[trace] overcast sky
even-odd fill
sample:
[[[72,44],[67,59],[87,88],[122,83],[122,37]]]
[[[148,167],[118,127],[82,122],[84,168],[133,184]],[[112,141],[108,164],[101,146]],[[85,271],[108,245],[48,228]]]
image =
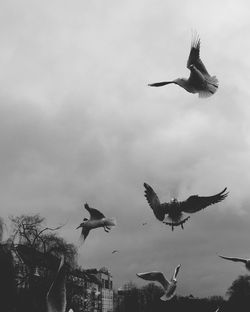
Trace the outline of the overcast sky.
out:
[[[88,213],[82,208],[85,201],[109,217],[116,217],[118,224],[109,234],[100,229],[92,231],[84,244],[79,250],[79,264],[87,268],[105,266],[111,269],[116,289],[129,280],[140,286],[148,283],[135,277],[137,272],[160,270],[170,276],[177,264],[181,264],[177,294],[200,296],[223,295],[238,275],[247,273],[243,265],[222,260],[216,255],[250,257],[249,229],[250,225],[250,57],[250,36],[249,2],[242,0],[204,1],[200,0],[180,1],[149,0],[61,1],[8,0],[0,2],[0,195],[1,215],[6,221],[9,215],[32,214],[39,213],[47,218],[48,225],[57,226],[67,221],[60,234],[68,241],[78,245],[80,230],[74,230]],[[176,228],[173,233],[169,227],[156,220],[144,197],[143,182],[150,183],[162,201],[169,201],[174,195],[182,201],[192,194],[209,195],[217,193],[227,186],[230,192],[226,200],[191,216],[184,229]],[[174,85],[158,88],[148,88],[147,83],[189,76],[186,66],[193,29],[199,33],[201,40],[201,57],[210,74],[218,76],[219,91],[211,98],[201,99]],[[119,253],[112,254],[113,249],[120,249]]]

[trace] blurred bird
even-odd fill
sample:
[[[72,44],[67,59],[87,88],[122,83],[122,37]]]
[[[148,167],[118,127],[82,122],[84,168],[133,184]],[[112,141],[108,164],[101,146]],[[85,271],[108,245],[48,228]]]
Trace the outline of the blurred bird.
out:
[[[183,78],[179,78],[171,81],[167,81],[149,84],[149,86],[154,87],[158,87],[163,86],[169,84],[176,84],[183,88],[187,91],[191,93],[198,93],[200,97],[208,97],[212,95],[217,91],[218,87],[218,79],[214,76],[210,76],[203,63],[200,58],[200,38],[195,34],[191,43],[191,48],[189,56],[187,63],[187,67],[190,71],[190,75],[188,79]]]
[[[190,196],[187,200],[183,201],[179,201],[175,198],[168,203],[161,203],[157,195],[154,191],[151,186],[144,182],[145,192],[145,196],[157,219],[163,222],[163,223],[171,226],[173,231],[175,226],[181,226],[183,230],[183,225],[190,217],[186,217],[183,213],[194,213],[198,211],[203,209],[208,206],[219,202],[226,198],[229,192],[225,193],[226,189],[215,195],[206,197],[202,196],[194,195]]]
[[[47,293],[46,298],[46,312],[65,312],[66,310],[66,288],[65,284],[66,276],[66,269],[64,263],[64,256],[61,256],[60,263],[55,277]]]
[[[233,257],[226,257],[221,255],[217,255],[220,257],[224,259],[229,260],[236,262],[241,262],[245,264],[246,269],[250,271],[250,259],[237,258]]]
[[[120,251],[118,250],[114,250],[113,249],[112,254],[117,253]]]
[[[146,223],[148,222],[146,222],[142,223],[143,226],[148,224]]]
[[[162,272],[155,271],[142,273],[137,273],[136,275],[141,278],[145,280],[153,281],[157,281],[158,282],[163,286],[165,293],[160,299],[164,301],[165,301],[169,300],[174,297],[177,285],[177,281],[176,278],[178,273],[181,266],[182,265],[178,265],[175,269],[173,276],[170,281],[167,280]]]
[[[84,218],[82,223],[75,229],[82,228],[81,237],[85,240],[91,230],[96,228],[103,227],[105,231],[105,232],[109,232],[111,230],[110,226],[114,226],[117,224],[116,223],[115,219],[111,218],[106,218],[99,210],[89,207],[87,203],[85,203],[84,207],[90,214],[90,219]]]

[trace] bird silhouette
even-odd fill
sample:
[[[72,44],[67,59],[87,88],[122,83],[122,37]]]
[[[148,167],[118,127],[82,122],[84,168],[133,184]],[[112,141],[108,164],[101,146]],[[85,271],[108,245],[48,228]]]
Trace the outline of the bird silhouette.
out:
[[[113,249],[112,254],[117,253],[120,251],[118,250],[114,250]]]
[[[177,275],[181,266],[182,265],[178,265],[175,269],[173,276],[170,281],[167,280],[162,272],[156,271],[147,272],[143,273],[137,273],[136,275],[141,278],[145,280],[153,281],[157,281],[158,282],[163,286],[165,293],[160,299],[164,301],[170,300],[170,299],[174,297],[176,291],[177,283]]]
[[[81,236],[84,242],[90,231],[91,230],[96,228],[103,227],[106,232],[109,232],[111,228],[109,227],[111,226],[115,226],[116,222],[114,218],[107,218],[98,210],[94,208],[89,207],[89,206],[86,202],[84,206],[87,211],[88,211],[90,215],[90,219],[85,218],[84,217],[83,222],[75,229],[82,228]]]
[[[226,188],[216,195],[210,196],[202,196],[194,195],[190,196],[187,200],[183,201],[179,201],[175,198],[168,203],[161,203],[157,195],[154,191],[151,186],[144,182],[145,192],[145,196],[149,204],[153,211],[156,218],[166,224],[171,226],[173,231],[175,227],[180,226],[184,229],[183,225],[190,217],[186,217],[185,213],[191,214],[203,209],[208,206],[217,203],[221,201],[227,197],[228,193],[224,192],[228,189]]]
[[[66,288],[65,284],[66,278],[66,268],[64,264],[64,256],[61,256],[60,262],[58,268],[56,275],[47,293],[46,298],[46,312],[65,312],[66,310]]]
[[[245,264],[246,269],[250,271],[250,259],[239,258],[233,257],[227,257],[220,255],[218,255],[219,257],[224,259],[229,260],[236,262],[241,262]]]
[[[158,87],[163,86],[169,84],[176,84],[183,88],[190,93],[198,93],[200,97],[208,97],[212,95],[217,91],[218,87],[218,79],[214,76],[210,76],[203,63],[200,58],[200,38],[195,34],[191,43],[191,48],[189,56],[187,63],[187,67],[190,71],[190,75],[188,79],[184,78],[180,78],[170,81],[159,82],[155,83],[149,84],[149,86],[154,87]]]

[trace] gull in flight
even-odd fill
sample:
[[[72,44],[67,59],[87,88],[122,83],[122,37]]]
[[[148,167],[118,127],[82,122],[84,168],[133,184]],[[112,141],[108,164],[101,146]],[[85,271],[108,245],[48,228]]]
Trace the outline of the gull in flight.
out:
[[[65,257],[61,256],[60,263],[55,277],[47,293],[46,298],[46,308],[47,306],[46,312],[65,312],[66,310],[66,288],[65,284],[66,276],[66,269],[64,265],[64,258]]]
[[[153,281],[157,281],[158,282],[163,286],[165,293],[160,299],[164,301],[170,300],[170,299],[174,297],[176,290],[177,284],[177,280],[176,278],[178,273],[181,266],[182,265],[178,265],[175,269],[173,276],[170,281],[167,280],[162,272],[156,271],[141,273],[137,273],[136,275],[141,278],[145,280]]]
[[[187,63],[187,67],[190,71],[190,75],[188,79],[184,78],[180,78],[170,81],[159,82],[155,83],[149,84],[149,86],[154,87],[158,87],[163,86],[169,84],[176,84],[183,88],[187,91],[191,93],[198,93],[200,97],[208,97],[212,95],[217,91],[218,87],[218,79],[214,76],[210,76],[206,68],[200,58],[200,39],[197,34],[192,39],[190,54]]]
[[[237,258],[233,257],[226,257],[221,255],[217,255],[220,257],[224,259],[229,260],[236,262],[241,262],[245,264],[246,269],[250,271],[250,259]]]
[[[90,215],[90,219],[85,218],[84,217],[83,222],[75,229],[82,228],[81,236],[84,242],[86,238],[91,230],[96,228],[103,227],[105,231],[105,232],[109,232],[111,230],[110,226],[115,226],[116,222],[114,218],[107,218],[98,210],[94,208],[89,207],[89,206],[86,202],[84,206],[87,211],[88,211]]]
[[[116,249],[112,251],[112,254],[120,252],[118,251],[120,250],[116,250]]]
[[[157,195],[154,191],[152,187],[146,183],[144,183],[145,191],[145,196],[150,206],[151,207],[156,218],[166,224],[171,226],[174,231],[174,227],[181,226],[183,230],[183,225],[190,217],[185,215],[184,213],[190,213],[188,214],[194,213],[205,208],[210,205],[217,203],[223,200],[227,197],[228,193],[224,192],[228,189],[226,188],[219,193],[212,196],[202,196],[194,195],[190,196],[187,200],[183,201],[179,201],[175,198],[168,203],[161,203]]]

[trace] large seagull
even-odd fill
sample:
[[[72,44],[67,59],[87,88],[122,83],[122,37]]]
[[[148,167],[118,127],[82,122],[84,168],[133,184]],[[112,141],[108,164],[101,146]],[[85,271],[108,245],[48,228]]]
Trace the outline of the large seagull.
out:
[[[103,227],[106,232],[109,232],[111,228],[109,227],[111,226],[115,226],[116,222],[114,218],[109,218],[105,217],[103,213],[102,213],[98,210],[94,208],[89,207],[89,206],[86,202],[84,206],[87,211],[88,211],[90,215],[90,219],[84,218],[83,221],[77,228],[82,228],[81,236],[84,242],[90,231],[91,230],[96,228]]]
[[[184,78],[180,78],[173,80],[154,83],[149,84],[149,86],[154,87],[160,87],[169,84],[176,84],[183,88],[190,93],[198,93],[200,97],[208,97],[213,95],[217,91],[218,87],[218,79],[214,76],[210,76],[206,68],[200,58],[200,38],[196,35],[192,39],[190,54],[187,63],[187,67],[190,71],[190,75],[188,79]]]
[[[151,207],[156,218],[166,224],[171,226],[173,231],[174,227],[181,226],[183,230],[183,225],[190,217],[185,215],[184,213],[188,213],[191,214],[201,210],[205,208],[210,205],[217,203],[223,200],[227,197],[228,193],[229,192],[225,193],[227,189],[227,187],[219,193],[211,196],[204,196],[194,195],[190,196],[187,200],[183,201],[179,201],[175,198],[168,203],[161,203],[157,195],[153,189],[148,183],[144,183],[145,191],[145,196],[150,206]]]
[[[158,282],[163,286],[165,293],[160,299],[164,301],[170,300],[170,299],[174,297],[176,291],[177,283],[177,275],[181,266],[182,265],[178,265],[175,269],[173,276],[170,281],[166,279],[163,273],[158,271],[154,271],[141,273],[137,273],[136,275],[141,278],[145,280],[153,281],[157,281]]]

